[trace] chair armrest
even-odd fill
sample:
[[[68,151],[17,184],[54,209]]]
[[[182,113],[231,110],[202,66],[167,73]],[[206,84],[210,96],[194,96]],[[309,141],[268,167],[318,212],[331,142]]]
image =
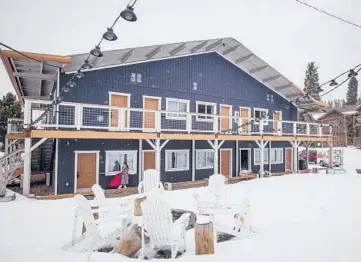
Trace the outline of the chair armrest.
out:
[[[161,181],[160,183],[159,181],[158,186],[161,191],[164,191],[164,187]]]
[[[184,227],[185,229],[188,226],[190,217],[190,213],[185,213],[181,215],[182,216],[178,218],[173,224],[173,225],[177,227],[180,226]]]
[[[138,193],[141,194],[142,193],[143,185],[143,181],[141,181],[138,186]]]

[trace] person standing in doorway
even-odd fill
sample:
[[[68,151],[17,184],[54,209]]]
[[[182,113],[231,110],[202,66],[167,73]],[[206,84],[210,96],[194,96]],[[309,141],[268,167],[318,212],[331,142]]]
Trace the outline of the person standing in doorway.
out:
[[[121,174],[121,183],[120,188],[127,188],[127,184],[129,183],[129,167],[126,162],[124,162],[122,167]]]

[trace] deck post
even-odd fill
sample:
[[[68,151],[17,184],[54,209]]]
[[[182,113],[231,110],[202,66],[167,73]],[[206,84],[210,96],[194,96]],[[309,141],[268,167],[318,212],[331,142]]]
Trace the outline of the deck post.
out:
[[[156,171],[157,169],[160,173],[161,161],[161,153],[160,142],[160,138],[157,138],[155,141],[155,147],[156,155],[155,157],[156,161],[155,165]]]
[[[259,141],[255,141],[258,146],[260,149],[260,163],[259,176],[261,179],[264,175],[264,150],[267,145],[269,141],[265,141],[261,140]]]
[[[24,155],[24,166],[23,185],[23,195],[28,196],[30,193],[30,185],[31,167],[31,138],[25,138]]]
[[[219,164],[218,160],[219,156],[218,151],[219,153],[218,148],[219,150],[218,143],[218,139],[215,139],[214,144],[214,174],[218,174],[219,169],[218,168],[218,162]]]
[[[329,161],[328,165],[329,163],[329,168],[332,169],[333,167],[333,140],[331,139],[332,140],[328,143],[329,147]]]
[[[238,141],[235,141],[236,145],[236,173],[235,175],[236,177],[239,176],[239,152],[240,154],[239,149],[239,145]]]
[[[301,142],[299,141],[290,141],[291,144],[293,148],[293,173],[297,173],[298,171],[298,148]]]
[[[194,139],[193,141],[192,139],[192,181],[195,181],[195,175],[196,159],[196,155],[195,144],[196,144]]]

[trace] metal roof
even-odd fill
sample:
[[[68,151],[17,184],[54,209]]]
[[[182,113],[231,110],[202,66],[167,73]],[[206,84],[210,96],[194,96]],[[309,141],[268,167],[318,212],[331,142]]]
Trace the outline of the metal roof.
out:
[[[87,71],[133,64],[200,54],[213,52],[217,53],[239,68],[282,96],[289,101],[294,102],[298,97],[301,102],[296,105],[301,108],[308,108],[316,106],[326,107],[324,103],[312,99],[309,101],[304,100],[302,96],[305,92],[293,83],[279,72],[256,55],[234,38],[220,38],[218,39],[202,40],[151,46],[121,49],[108,51],[103,51],[103,57],[99,58],[91,56],[89,61],[93,68]],[[50,68],[43,64],[39,63],[20,57],[21,59],[10,58],[13,68],[11,74],[17,78],[23,96],[49,96],[52,88],[56,81],[44,77],[57,75],[56,68]],[[60,60],[54,62],[62,67],[66,73],[72,73],[78,70],[90,53],[83,54],[77,54],[61,58],[71,58],[68,63],[60,63]],[[19,75],[19,73],[29,73],[30,70],[33,76],[31,80],[23,75]],[[24,62],[29,63],[25,66]]]

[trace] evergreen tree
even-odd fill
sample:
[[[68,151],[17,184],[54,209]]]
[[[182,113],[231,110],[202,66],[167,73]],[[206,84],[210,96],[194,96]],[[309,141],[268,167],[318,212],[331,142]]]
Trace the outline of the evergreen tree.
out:
[[[304,91],[311,95],[311,96],[317,100],[320,100],[319,91],[320,93],[319,82],[318,69],[315,65],[315,62],[309,62],[307,66],[304,83]]]
[[[358,90],[358,80],[355,78],[357,77],[351,77],[350,81],[349,79],[347,95],[346,96],[347,104],[351,105],[355,105],[357,104]]]
[[[9,92],[0,99],[0,142],[4,142],[6,133],[7,133],[7,122],[8,118],[22,118],[22,111],[20,103],[16,100],[16,96],[13,93]]]

